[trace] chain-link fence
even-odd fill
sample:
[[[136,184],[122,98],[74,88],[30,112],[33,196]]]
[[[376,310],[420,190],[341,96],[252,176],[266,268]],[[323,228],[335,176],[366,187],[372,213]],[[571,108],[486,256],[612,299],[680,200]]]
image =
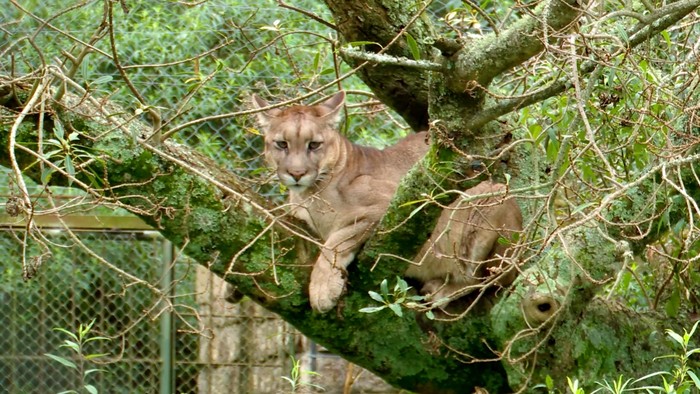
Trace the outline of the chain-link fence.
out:
[[[288,325],[248,301],[236,305],[226,304],[220,296],[221,282],[215,282],[207,270],[195,267],[187,258],[174,259],[175,254],[170,244],[153,231],[81,231],[76,233],[82,243],[108,261],[118,263],[119,268],[151,284],[162,284],[161,289],[171,300],[174,308],[168,308],[159,295],[146,285],[132,282],[79,247],[64,231],[45,230],[47,241],[52,245],[37,276],[28,282],[21,281],[18,268],[23,252],[16,238],[22,233],[6,225],[0,234],[0,248],[3,262],[0,296],[0,394],[50,393],[83,387],[81,372],[48,357],[47,352],[79,364],[81,359],[63,344],[72,338],[63,331],[76,332],[79,325],[95,321],[91,334],[110,338],[87,344],[83,354],[106,354],[83,368],[100,368],[84,380],[104,393],[217,393],[224,387],[228,393],[270,393],[282,391],[285,383],[280,377],[286,374],[299,337]]]
[[[4,334],[0,339],[0,346],[3,350],[0,363],[0,386],[5,393],[37,393],[59,392],[80,387],[81,373],[44,355],[50,353],[78,362],[69,349],[59,347],[70,337],[56,328],[75,332],[80,324],[95,320],[94,334],[110,337],[109,341],[94,342],[87,352],[108,354],[102,359],[111,361],[99,366],[106,372],[93,374],[86,379],[103,392],[127,393],[142,392],[157,392],[168,365],[160,356],[169,347],[174,348],[183,363],[177,363],[178,385],[187,391],[195,386],[197,374],[197,338],[192,335],[173,335],[177,326],[167,327],[153,321],[159,298],[149,289],[142,286],[129,286],[128,282],[74,245],[72,240],[62,232],[47,232],[47,238],[52,245],[38,275],[34,279],[24,282],[8,271],[22,259],[22,251],[15,238],[21,233],[5,231],[0,234],[2,258],[6,263],[0,294],[0,319]],[[112,261],[119,261],[120,267],[150,282],[168,273],[169,265],[163,239],[151,232],[83,232],[78,235],[83,243]],[[184,294],[193,292],[192,285],[181,281],[176,288]]]
[[[91,384],[100,393],[182,393],[215,394],[225,392],[243,394],[293,393],[303,387],[316,392],[341,393],[395,393],[387,384],[365,371],[321,350],[286,323],[247,299],[233,305],[225,301],[225,283],[206,269],[177,254],[170,243],[154,231],[137,228],[116,230],[96,230],[100,225],[89,216],[66,219],[85,227],[74,232],[82,244],[102,257],[97,258],[75,243],[65,230],[43,229],[50,246],[38,274],[31,280],[22,282],[20,268],[23,253],[35,254],[36,250],[23,250],[17,238],[22,236],[23,228],[0,214],[0,257],[3,262],[0,269],[0,394],[34,394],[57,393]],[[65,346],[71,332],[77,335],[78,327],[94,321],[89,337],[100,336],[108,338],[86,344],[82,355],[102,354],[93,361],[86,361]],[[81,367],[77,370],[47,355],[54,355]],[[119,271],[137,276],[146,283],[134,283]],[[170,307],[163,302],[163,295],[171,302]],[[84,370],[96,369],[85,377]],[[108,262],[119,264],[116,271]],[[133,226],[133,220],[121,220]],[[160,294],[148,285],[157,286]]]

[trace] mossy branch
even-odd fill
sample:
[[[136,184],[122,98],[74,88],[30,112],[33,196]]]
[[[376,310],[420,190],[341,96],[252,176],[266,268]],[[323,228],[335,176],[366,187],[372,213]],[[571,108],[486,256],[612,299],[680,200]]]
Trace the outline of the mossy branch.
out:
[[[123,109],[110,104],[96,109],[89,101],[66,92],[61,103],[46,103],[47,111],[25,118],[15,135],[17,146],[36,147],[39,124],[47,125],[59,120],[81,134],[80,145],[102,155],[103,161],[81,170],[105,174],[103,188],[91,186],[102,195],[102,201],[130,209],[156,228],[173,243],[183,248],[186,254],[236,286],[238,290],[291,323],[302,332],[338,354],[378,374],[392,384],[417,392],[456,393],[467,387],[486,386],[495,393],[507,389],[504,368],[497,362],[475,365],[440,355],[429,343],[432,334],[423,332],[413,314],[408,312],[401,319],[388,312],[368,315],[358,311],[372,302],[366,292],[374,287],[375,274],[367,268],[353,269],[348,293],[338,311],[323,315],[312,313],[306,292],[309,273],[307,245],[300,245],[296,235],[307,236],[299,228],[272,215],[259,197],[247,193],[241,180],[191,149],[168,140],[156,147],[143,142],[151,128],[128,116]],[[3,146],[8,147],[8,131],[16,117],[5,107],[1,107],[5,120],[0,125]],[[36,155],[17,155],[17,165],[23,169],[37,161]],[[5,149],[0,152],[0,165],[9,166],[9,152]],[[484,347],[478,337],[474,337],[475,353],[482,354]],[[466,326],[484,325],[487,320],[483,318],[465,322]],[[79,172],[75,177],[87,186],[90,179]],[[40,181],[39,172],[28,171],[24,174]],[[65,186],[65,179],[57,175],[52,181]],[[42,132],[49,137],[53,131],[47,128]],[[482,374],[489,376],[486,384]]]

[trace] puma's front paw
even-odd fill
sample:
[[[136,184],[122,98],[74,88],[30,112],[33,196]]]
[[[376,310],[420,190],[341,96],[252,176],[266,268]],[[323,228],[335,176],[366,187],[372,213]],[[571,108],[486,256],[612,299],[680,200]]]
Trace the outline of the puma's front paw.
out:
[[[338,300],[345,290],[345,275],[344,271],[335,267],[325,264],[316,264],[312,271],[309,288],[310,302],[313,309],[321,313],[328,312],[337,304]]]

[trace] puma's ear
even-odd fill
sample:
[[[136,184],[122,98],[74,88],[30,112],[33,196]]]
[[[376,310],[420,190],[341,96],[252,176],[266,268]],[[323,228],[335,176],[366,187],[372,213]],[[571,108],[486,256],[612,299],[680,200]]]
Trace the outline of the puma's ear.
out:
[[[340,91],[324,101],[318,105],[325,108],[329,111],[326,115],[322,116],[327,119],[335,126],[340,122],[342,109],[344,104],[345,98],[345,91]]]
[[[256,113],[256,116],[260,125],[265,129],[269,126],[270,119],[275,117],[279,115],[280,109],[271,109]],[[254,94],[253,93],[251,101],[254,109],[261,109],[266,107],[270,105],[267,101]]]

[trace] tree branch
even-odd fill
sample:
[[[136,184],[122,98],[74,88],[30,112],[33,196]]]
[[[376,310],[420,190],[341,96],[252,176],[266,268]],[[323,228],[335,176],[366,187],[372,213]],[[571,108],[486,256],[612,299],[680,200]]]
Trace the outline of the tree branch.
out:
[[[407,247],[418,247],[432,226],[425,220],[424,211],[439,211],[437,204],[429,203],[421,212],[414,212],[416,205],[403,203],[438,186],[431,169],[441,162],[438,149],[433,149],[427,159],[416,167],[404,181],[376,236],[368,243],[358,261],[349,271],[349,289],[336,313],[321,315],[310,312],[307,293],[309,252],[297,242],[292,234],[306,235],[271,212],[259,197],[248,194],[242,180],[186,147],[167,141],[155,148],[138,139],[148,134],[150,127],[123,116],[124,110],[115,106],[95,107],[93,102],[67,93],[60,105],[46,105],[46,124],[59,120],[74,127],[84,138],[79,143],[86,149],[100,153],[108,162],[96,161],[80,170],[106,174],[104,196],[134,210],[176,245],[185,245],[185,253],[235,285],[239,291],[277,314],[332,351],[376,373],[395,385],[422,393],[458,393],[484,387],[491,392],[506,392],[531,380],[542,381],[545,373],[561,377],[583,372],[580,378],[600,377],[611,371],[609,362],[615,361],[615,373],[640,373],[652,367],[649,360],[666,351],[653,336],[642,339],[625,333],[655,330],[655,320],[645,320],[621,307],[594,298],[595,291],[615,275],[625,254],[615,250],[619,245],[600,235],[596,228],[579,228],[548,249],[541,260],[535,260],[492,310],[485,305],[471,311],[468,317],[455,321],[429,321],[421,314],[405,309],[403,317],[394,316],[389,310],[369,315],[358,311],[372,303],[366,291],[377,290],[380,280],[401,275],[407,263],[379,257],[395,254],[410,255]],[[36,117],[27,116],[12,137],[18,146],[36,147],[39,124]],[[592,329],[605,345],[584,340],[579,344],[590,351],[581,351],[561,345],[571,338],[589,338]],[[8,148],[11,124],[0,123],[0,143]],[[18,155],[14,157],[19,168],[26,168],[36,160],[34,156]],[[0,165],[11,166],[11,155],[5,149],[0,154]],[[526,365],[537,361],[538,370],[534,376]],[[1,114],[16,117],[16,113],[0,107]],[[81,172],[75,175],[89,185],[90,179]],[[25,174],[40,179],[40,173],[25,170]],[[35,108],[27,107],[25,113],[34,113]],[[488,303],[489,297],[478,296]]]
[[[509,28],[498,35],[492,34],[470,43],[448,61],[454,65],[454,71],[448,78],[450,88],[456,92],[462,92],[473,82],[485,87],[489,85],[493,78],[510,69],[526,61],[543,50],[548,41],[557,38],[559,31],[563,30],[575,22],[581,12],[580,3],[576,0],[548,0],[536,8],[532,14],[522,18]]]
[[[424,60],[414,60],[403,57],[396,57],[384,54],[380,54],[358,50],[357,48],[350,46],[347,46],[340,48],[340,52],[344,57],[356,60],[368,61],[376,64],[396,66],[416,69],[428,71],[444,71],[444,67],[441,64]]]

